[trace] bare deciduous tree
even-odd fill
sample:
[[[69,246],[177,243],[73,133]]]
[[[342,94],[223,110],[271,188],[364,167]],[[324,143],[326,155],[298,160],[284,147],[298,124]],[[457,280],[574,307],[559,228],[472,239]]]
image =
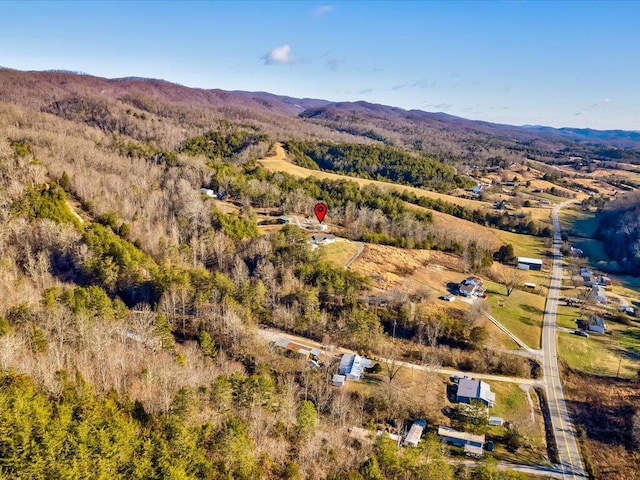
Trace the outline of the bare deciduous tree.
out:
[[[506,291],[506,295],[510,296],[514,289],[521,285],[524,280],[525,276],[523,272],[515,268],[503,268],[501,275],[501,282],[505,285]]]

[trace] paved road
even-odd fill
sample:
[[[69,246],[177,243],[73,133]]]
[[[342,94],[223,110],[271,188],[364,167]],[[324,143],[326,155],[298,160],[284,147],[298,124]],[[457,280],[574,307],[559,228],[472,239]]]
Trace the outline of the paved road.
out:
[[[400,365],[406,368],[421,371],[427,371],[454,376],[467,376],[483,380],[499,381],[524,385],[542,386],[544,381],[535,379],[506,376],[471,372],[466,372],[448,368],[434,367],[395,360],[395,365]],[[306,347],[315,348],[323,352],[328,355],[340,355],[344,353],[357,353],[348,349],[337,347],[330,348],[325,350],[325,346],[313,340],[298,335],[294,335],[277,329],[269,328],[258,328],[257,335],[267,341],[276,341],[283,338]],[[382,357],[376,357],[374,360],[385,363],[389,363],[393,360]]]
[[[552,219],[554,231],[553,244],[553,261],[552,274],[543,321],[542,345],[544,354],[543,365],[545,389],[553,433],[558,448],[559,466],[564,475],[560,478],[569,479],[586,478],[576,439],[574,434],[570,417],[566,405],[558,367],[556,337],[557,326],[556,315],[562,276],[562,257],[560,250],[562,244],[558,217],[558,213],[561,208],[572,201],[567,201],[555,207],[552,213]]]
[[[497,461],[497,469],[502,471],[507,470],[511,470],[529,475],[533,475],[537,478],[542,478],[547,479],[551,478],[556,479],[561,479],[565,478],[563,472],[557,468],[539,465],[526,465],[514,464],[509,462]],[[472,468],[478,466],[477,461],[471,460],[467,460],[453,461],[449,460],[451,463],[462,464],[466,465]]]

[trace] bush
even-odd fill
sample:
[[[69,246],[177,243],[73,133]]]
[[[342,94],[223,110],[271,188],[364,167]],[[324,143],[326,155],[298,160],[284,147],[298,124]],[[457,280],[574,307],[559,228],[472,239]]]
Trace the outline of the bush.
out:
[[[45,184],[38,187],[27,186],[22,197],[17,200],[12,204],[11,209],[14,214],[23,216],[29,219],[44,218],[60,223],[72,224],[79,227],[80,223],[66,203],[66,195],[62,187],[54,182],[50,184]]]
[[[378,374],[382,372],[382,368],[379,362],[374,363],[370,369],[369,368],[371,374]],[[640,376],[640,371],[639,374]]]

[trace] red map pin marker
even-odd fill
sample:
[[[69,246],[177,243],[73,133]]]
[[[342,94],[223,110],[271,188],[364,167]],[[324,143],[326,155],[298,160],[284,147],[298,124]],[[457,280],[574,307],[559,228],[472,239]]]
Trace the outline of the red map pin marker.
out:
[[[323,222],[323,218],[324,219],[327,212],[327,207],[325,203],[321,202],[320,202],[316,204],[314,208],[314,212],[319,222]]]

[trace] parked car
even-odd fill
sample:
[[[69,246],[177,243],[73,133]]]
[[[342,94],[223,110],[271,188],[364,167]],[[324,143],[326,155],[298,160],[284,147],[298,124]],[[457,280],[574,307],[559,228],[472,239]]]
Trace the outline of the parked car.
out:
[[[589,337],[589,335],[586,331],[582,330],[575,330],[574,333],[576,335],[587,338]]]

